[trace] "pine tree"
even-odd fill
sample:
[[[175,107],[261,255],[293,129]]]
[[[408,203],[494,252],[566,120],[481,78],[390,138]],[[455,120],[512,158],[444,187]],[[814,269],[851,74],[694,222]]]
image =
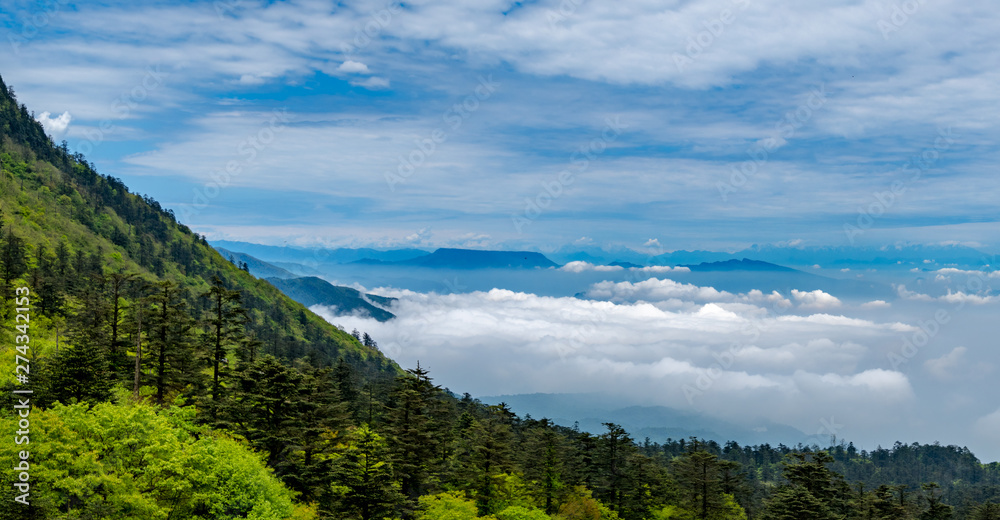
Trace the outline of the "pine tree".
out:
[[[940,491],[940,486],[936,483],[927,483],[922,486],[922,499],[927,502],[927,509],[920,513],[919,520],[948,520],[952,518],[954,508],[941,502]]]
[[[149,299],[151,307],[148,317],[150,331],[148,345],[149,359],[153,367],[154,379],[153,383],[156,389],[156,402],[163,404],[169,391],[181,389],[188,384],[196,383],[197,369],[191,344],[192,320],[188,314],[186,301],[182,297],[182,291],[171,281],[157,283]]]
[[[207,332],[205,336],[205,341],[211,361],[213,374],[211,394],[212,402],[210,411],[214,420],[217,416],[216,410],[220,396],[220,366],[227,352],[237,347],[245,337],[244,330],[247,320],[246,310],[242,306],[242,298],[240,292],[227,289],[218,276],[212,276],[212,287],[200,296],[209,300],[210,306],[206,320]]]
[[[394,481],[386,440],[366,425],[362,425],[353,432],[346,448],[337,465],[331,499],[325,508],[339,514],[338,518],[365,520],[389,518],[404,498]]]
[[[553,429],[551,422],[547,419],[543,419],[525,433],[521,463],[525,478],[532,482],[539,502],[547,514],[554,514],[557,509],[557,502],[564,489],[565,453],[567,449],[564,438]]]
[[[723,495],[722,466],[717,456],[704,450],[701,442],[693,438],[687,452],[673,461],[673,473],[679,488],[681,503],[684,508],[694,514],[694,518],[701,520],[716,518],[720,511],[725,510],[725,499]]]
[[[434,414],[436,408],[435,403],[441,391],[440,387],[434,385],[426,370],[422,369],[419,365],[414,369],[408,369],[406,375],[396,378],[397,387],[390,393],[386,430],[395,475],[405,499],[403,510],[403,518],[413,518],[418,498],[428,490],[429,478],[435,467],[436,435],[440,427]]]
[[[986,503],[978,506],[973,512],[971,516],[971,520],[1000,520],[1000,504],[996,503]]]
[[[764,518],[768,520],[832,520],[836,518],[821,500],[812,495],[808,490],[800,486],[792,486],[783,488],[774,493],[766,503]]]

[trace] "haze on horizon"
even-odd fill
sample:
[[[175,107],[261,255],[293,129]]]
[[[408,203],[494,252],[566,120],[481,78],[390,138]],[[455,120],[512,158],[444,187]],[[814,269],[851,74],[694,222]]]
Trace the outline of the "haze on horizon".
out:
[[[993,252],[1000,246],[997,165],[999,13],[989,2],[841,0],[791,4],[774,0],[621,1],[549,0],[528,3],[488,0],[357,1],[346,5],[321,0],[152,2],[12,0],[0,10],[0,71],[53,137],[140,193],[148,193],[209,239],[304,245],[555,250],[563,246],[738,250],[752,244],[866,246],[957,243]],[[627,282],[604,280],[583,287],[589,297],[547,296],[504,288],[446,294],[376,286],[400,298],[399,319],[385,324],[341,320],[368,327],[384,343],[415,337],[398,351],[401,363],[439,348],[440,380],[457,389],[503,383],[514,389],[538,378],[528,368],[554,375],[539,390],[577,389],[589,375],[597,388],[652,393],[664,377],[696,379],[730,348],[744,326],[781,307],[765,339],[741,344],[742,359],[699,404],[720,414],[766,413],[805,429],[830,414],[863,435],[975,444],[978,453],[997,459],[1000,407],[988,384],[996,378],[992,323],[998,303],[988,284],[971,291],[964,283],[979,274],[940,271],[922,289],[896,280],[894,299],[879,304],[849,294],[735,291],[663,277]],[[905,370],[885,360],[942,308],[954,321]],[[569,357],[548,350],[594,322],[598,324]],[[488,353],[492,372],[473,380],[466,367]],[[666,405],[686,402],[668,391]]]

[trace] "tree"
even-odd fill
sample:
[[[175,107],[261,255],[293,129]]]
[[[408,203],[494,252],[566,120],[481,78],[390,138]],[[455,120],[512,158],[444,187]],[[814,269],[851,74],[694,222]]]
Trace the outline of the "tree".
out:
[[[392,461],[396,476],[406,500],[403,509],[403,518],[414,518],[417,499],[427,491],[429,477],[436,464],[436,434],[440,429],[437,416],[437,400],[441,392],[440,387],[434,385],[426,370],[422,369],[418,364],[415,369],[408,369],[405,375],[396,378],[396,386],[390,394],[386,429]]]
[[[971,520],[1000,520],[1000,504],[996,503],[986,503],[978,506],[973,512],[971,516]]]
[[[188,314],[186,301],[182,297],[182,291],[171,280],[157,283],[149,299],[151,307],[148,317],[150,334],[148,344],[154,367],[154,383],[156,390],[155,400],[159,403],[164,403],[168,391],[181,388],[187,384],[195,382],[196,370],[191,342],[192,320]]]
[[[24,240],[15,234],[13,227],[7,229],[4,235],[0,230],[0,236],[2,236],[2,244],[0,244],[0,275],[2,275],[5,289],[5,296],[7,296],[12,288],[12,283],[27,271],[27,267],[26,246]]]
[[[923,495],[922,496],[923,500],[927,502],[927,509],[922,512],[919,517],[920,520],[948,520],[952,518],[954,507],[941,503],[940,492],[940,486],[936,483],[927,483],[922,486]]]
[[[774,493],[766,503],[764,518],[768,520],[832,520],[836,518],[825,504],[802,486],[790,486],[781,489]]]
[[[463,467],[461,471],[463,475],[463,483],[466,488],[473,490],[480,515],[486,516],[497,512],[507,505],[503,502],[498,491],[499,478],[512,470],[511,448],[512,440],[512,432],[503,415],[496,407],[491,407],[489,414],[486,418],[474,420],[468,429],[461,456]]]
[[[212,399],[211,412],[213,420],[217,417],[217,409],[219,398],[219,384],[220,365],[227,351],[238,346],[244,338],[244,328],[247,321],[247,315],[245,310],[242,306],[241,294],[237,291],[233,291],[226,288],[219,276],[212,276],[212,287],[200,296],[209,300],[210,304],[207,317],[205,321],[208,331],[205,338],[211,358],[213,374],[211,395]]]
[[[557,499],[563,490],[563,480],[565,449],[564,438],[553,429],[552,425],[547,419],[543,419],[537,425],[526,432],[522,450],[523,458],[521,462],[525,477],[534,483],[533,487],[545,512],[550,515],[556,512]]]
[[[627,462],[630,454],[635,451],[634,442],[620,425],[613,423],[603,423],[607,430],[600,438],[599,445],[603,463],[595,492],[596,497],[609,505],[620,514],[623,508],[626,489],[629,485],[628,478]]]
[[[689,450],[673,461],[673,474],[679,489],[682,507],[693,514],[693,517],[702,520],[717,518],[725,508],[725,498],[723,494],[722,465],[717,456],[704,450],[701,442],[693,438]]]
[[[385,439],[366,425],[362,425],[352,433],[345,451],[340,457],[334,476],[333,494],[336,500],[332,508],[344,518],[363,520],[380,519],[391,516],[396,506],[401,502],[403,497],[394,481]]]
[[[127,373],[127,357],[126,352],[127,348],[121,334],[122,322],[124,318],[124,309],[123,302],[125,294],[136,277],[136,273],[119,272],[109,273],[105,278],[108,288],[108,297],[110,301],[110,311],[109,322],[110,328],[109,347],[109,360],[115,373]]]

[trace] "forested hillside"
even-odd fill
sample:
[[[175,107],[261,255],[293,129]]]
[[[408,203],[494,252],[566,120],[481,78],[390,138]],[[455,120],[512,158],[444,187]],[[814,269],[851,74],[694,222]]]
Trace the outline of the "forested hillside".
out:
[[[383,356],[367,333],[363,344],[223,258],[150,197],[131,194],[120,180],[97,173],[87,159],[53,143],[0,79],[0,276],[4,401],[0,419],[0,458],[9,464],[0,476],[0,519],[281,519],[285,518],[466,520],[813,519],[1000,519],[1000,464],[983,465],[969,451],[955,447],[903,445],[867,453],[842,445],[827,448],[720,445],[693,440],[638,444],[616,423],[597,435],[514,414],[504,405],[486,406],[466,394],[462,398],[438,387],[423,367],[403,371]]]

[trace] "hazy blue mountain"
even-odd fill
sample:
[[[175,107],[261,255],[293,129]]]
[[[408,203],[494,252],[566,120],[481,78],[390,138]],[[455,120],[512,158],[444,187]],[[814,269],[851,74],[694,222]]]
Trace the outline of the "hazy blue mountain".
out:
[[[363,294],[355,289],[347,287],[333,285],[319,277],[285,278],[269,278],[268,281],[292,299],[308,307],[315,305],[321,305],[335,307],[338,315],[349,315],[359,313],[383,322],[396,316],[381,307],[389,307],[395,299],[369,294]]]
[[[656,442],[693,436],[723,443],[732,439],[742,444],[757,444],[764,443],[794,445],[799,443],[826,442],[830,439],[816,439],[795,428],[762,420],[755,423],[742,425],[701,414],[683,411],[661,406],[623,406],[621,399],[601,394],[548,394],[537,393],[479,397],[486,404],[506,403],[518,415],[528,414],[537,419],[548,418],[561,425],[570,426],[578,423],[581,430],[599,434],[607,429],[602,423],[611,422],[619,424],[640,442],[647,437]]]
[[[365,259],[358,262],[364,264],[373,264],[404,265],[435,268],[466,269],[486,269],[505,268],[514,269],[558,267],[559,266],[540,253],[523,251],[496,251],[441,248],[430,254],[410,259],[399,261],[389,261],[374,259]]]
[[[287,270],[244,253],[236,252],[220,247],[214,247],[223,257],[228,259],[237,265],[244,263],[246,264],[250,273],[257,278],[295,278],[297,275]]]
[[[269,262],[273,265],[294,273],[297,277],[312,276],[323,276],[322,272],[312,267],[297,263],[291,262],[279,262]]]
[[[970,247],[959,245],[923,245],[915,244],[878,247],[801,247],[755,246],[733,253],[717,253],[702,251],[678,251],[654,257],[654,263],[671,265],[744,258],[784,265],[799,266],[821,265],[825,267],[878,266],[897,266],[901,268],[954,266],[975,267],[996,263],[989,254]]]
[[[723,261],[711,262],[705,262],[695,265],[683,265],[693,271],[707,272],[722,271],[757,271],[780,272],[800,272],[795,269],[771,263],[744,258],[740,260],[732,259]]]
[[[348,263],[367,258],[388,261],[399,261],[429,254],[428,251],[416,249],[399,249],[381,250],[370,248],[337,248],[333,249],[319,248],[305,248],[293,246],[270,246],[244,242],[220,240],[209,242],[216,247],[221,247],[234,251],[240,251],[270,262],[289,262],[307,265],[311,265],[331,263],[336,264]]]

